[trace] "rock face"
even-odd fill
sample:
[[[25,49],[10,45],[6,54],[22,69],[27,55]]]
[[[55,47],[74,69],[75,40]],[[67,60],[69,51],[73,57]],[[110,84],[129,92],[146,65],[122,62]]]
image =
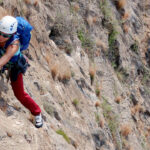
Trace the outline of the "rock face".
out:
[[[150,40],[149,29],[150,22],[149,1],[144,2],[128,0],[55,0],[26,0],[22,1],[18,0],[6,0],[0,2],[1,17],[7,14],[16,16],[20,15],[26,18],[34,28],[30,45],[28,50],[23,52],[29,59],[30,66],[24,77],[24,87],[26,91],[41,107],[44,121],[44,126],[40,129],[36,129],[33,124],[33,117],[28,110],[23,107],[13,94],[9,81],[5,77],[5,73],[0,78],[0,150],[76,150],[141,150],[150,148],[150,91],[150,73],[149,54]]]

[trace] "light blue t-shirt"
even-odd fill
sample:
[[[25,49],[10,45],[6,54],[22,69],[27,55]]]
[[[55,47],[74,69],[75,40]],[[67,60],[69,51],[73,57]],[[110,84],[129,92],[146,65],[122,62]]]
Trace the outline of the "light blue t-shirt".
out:
[[[14,34],[7,42],[5,45],[4,49],[5,47],[5,49],[14,42],[14,41],[19,40],[19,36],[16,34]],[[10,60],[11,61],[8,61],[12,63],[17,61],[19,56],[21,55],[20,47],[20,45],[18,50]]]

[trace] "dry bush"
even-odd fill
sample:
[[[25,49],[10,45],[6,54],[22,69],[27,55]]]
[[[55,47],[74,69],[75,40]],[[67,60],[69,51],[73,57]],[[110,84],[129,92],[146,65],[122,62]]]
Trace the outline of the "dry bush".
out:
[[[96,23],[97,21],[97,17],[93,17],[93,23]]]
[[[50,63],[50,59],[51,60],[49,55],[45,55],[45,59],[49,66]]]
[[[58,76],[59,77],[57,77],[60,82],[67,83],[71,78],[71,71],[68,69],[63,72],[60,72],[59,70]]]
[[[30,16],[30,11],[28,7],[26,6],[28,5],[23,5],[22,8],[22,13],[26,16]]]
[[[146,130],[147,133],[150,137],[150,127],[147,127]]]
[[[97,47],[101,47],[103,51],[106,51],[107,50],[107,46],[106,45],[102,40],[98,39],[96,39],[96,45]]]
[[[78,12],[80,8],[78,4],[75,4],[73,7],[75,12]]]
[[[132,115],[137,114],[135,113],[139,112],[139,105],[138,104],[134,106],[131,108],[131,111]]]
[[[128,33],[129,30],[129,26],[127,24],[123,24],[123,29],[124,33]]]
[[[89,72],[90,76],[94,77],[95,76],[95,72],[96,72],[95,68],[91,67],[90,66]]]
[[[12,137],[12,133],[11,133],[7,131],[7,135],[8,137]]]
[[[100,81],[99,85],[97,82],[96,85],[95,92],[97,97],[100,98],[101,97],[102,85],[102,81]]]
[[[122,138],[122,145],[125,149],[126,148],[129,146],[128,142],[126,138]]]
[[[104,118],[101,117],[99,123],[101,128],[104,128],[105,121]]]
[[[69,18],[64,14],[58,14],[55,19],[55,22],[53,28],[52,27],[51,32],[53,32],[54,36],[58,36],[59,37],[63,35],[69,35],[73,32],[74,32],[76,27],[76,23],[74,22],[73,18]],[[53,40],[55,41],[56,42],[57,42],[57,38]],[[62,47],[63,49],[63,44]]]
[[[98,57],[99,57],[101,53],[100,49],[97,49],[95,52],[95,56]]]
[[[23,1],[27,4],[31,4],[31,0],[25,0]]]
[[[122,21],[123,19],[124,21],[128,19],[129,17],[129,13],[127,12],[126,11],[122,17]]]
[[[62,76],[59,72],[57,79],[58,78],[59,81],[62,81]]]
[[[136,114],[134,107],[133,107],[129,110],[131,110],[131,114],[134,115]]]
[[[56,75],[57,77],[58,71],[58,65],[57,64],[51,67],[51,74],[53,79],[55,79]]]
[[[126,0],[119,0],[117,3],[117,8],[120,9],[124,8],[126,4]]]
[[[122,100],[120,96],[118,96],[115,98],[115,102],[119,104],[121,101]]]
[[[72,47],[71,43],[66,43],[65,45],[65,49],[64,47],[66,54],[71,55],[72,51],[73,51],[73,47]]]
[[[141,43],[141,40],[139,36],[135,35],[134,37],[134,41],[138,43],[138,44]]]
[[[62,76],[62,80],[70,80],[71,76],[71,74],[70,70],[66,70]]]
[[[92,26],[93,24],[93,17],[89,15],[87,18],[87,22],[89,26]]]
[[[96,100],[95,107],[100,107],[100,103],[101,102],[97,101]]]
[[[146,138],[149,137],[149,132],[146,132],[144,135]]]
[[[147,127],[147,131],[149,132],[150,135],[150,127],[148,129]]]
[[[131,132],[132,130],[130,125],[128,124],[124,124],[126,125],[122,125],[121,128],[121,132],[122,136],[123,136],[127,137]]]
[[[144,108],[140,105],[142,104],[138,104],[134,106],[131,108],[131,111],[132,115],[136,114],[138,112],[144,112]]]
[[[101,97],[100,96],[101,87],[96,87],[96,88],[95,92],[97,97]]]
[[[38,5],[38,0],[35,0],[33,4],[36,8]]]
[[[68,44],[72,44],[71,43],[70,39],[64,39],[64,42]]]
[[[89,73],[91,81],[91,86],[93,84],[96,71],[95,67],[91,66],[90,65],[89,72]]]
[[[7,15],[9,15],[11,14],[7,11],[5,11],[7,10],[1,7],[0,8],[0,19],[3,19],[1,18]]]
[[[129,147],[129,142],[126,140],[128,139],[122,138],[122,143],[123,147],[127,150]]]

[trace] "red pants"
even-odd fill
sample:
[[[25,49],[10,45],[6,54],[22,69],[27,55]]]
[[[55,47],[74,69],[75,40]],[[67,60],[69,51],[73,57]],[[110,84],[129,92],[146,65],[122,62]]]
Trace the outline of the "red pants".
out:
[[[28,109],[30,110],[30,111],[34,116],[40,114],[41,110],[40,108],[28,94],[24,91],[23,82],[23,76],[21,72],[18,76],[17,80],[15,81],[11,81],[11,84],[14,94],[19,101]]]

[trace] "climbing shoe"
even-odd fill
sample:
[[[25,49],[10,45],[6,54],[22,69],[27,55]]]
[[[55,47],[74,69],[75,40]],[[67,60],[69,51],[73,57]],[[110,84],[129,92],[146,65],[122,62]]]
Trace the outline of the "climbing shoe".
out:
[[[36,115],[35,118],[35,127],[37,128],[41,128],[43,126],[43,122],[42,115],[40,114],[38,115]]]

